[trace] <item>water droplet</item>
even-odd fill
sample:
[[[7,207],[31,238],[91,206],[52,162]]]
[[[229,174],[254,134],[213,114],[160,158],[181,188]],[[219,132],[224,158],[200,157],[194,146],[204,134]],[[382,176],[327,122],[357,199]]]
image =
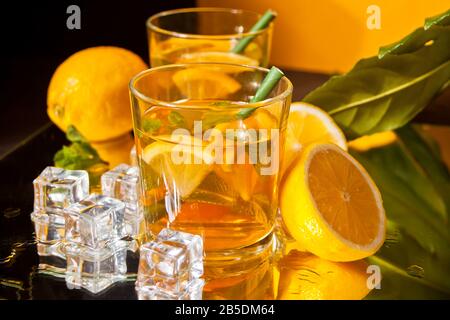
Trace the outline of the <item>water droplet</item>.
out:
[[[397,229],[393,230],[391,230],[386,233],[385,244],[383,245],[388,248],[392,246],[390,245],[394,245],[396,244],[400,241],[401,237],[400,231]]]
[[[410,265],[406,270],[407,273],[411,276],[419,278],[423,278],[425,273],[425,270],[421,267],[417,265]]]

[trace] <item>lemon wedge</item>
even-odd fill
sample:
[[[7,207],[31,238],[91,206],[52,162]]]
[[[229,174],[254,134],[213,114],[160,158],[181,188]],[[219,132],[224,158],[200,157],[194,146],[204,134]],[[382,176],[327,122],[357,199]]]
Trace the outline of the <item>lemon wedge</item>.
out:
[[[195,141],[191,137],[191,144],[184,145],[159,140],[150,144],[143,149],[142,156],[143,161],[148,165],[163,178],[167,189],[172,191],[176,191],[183,198],[188,197],[201,183],[207,175],[211,172],[212,168],[211,164],[213,160],[209,154],[203,152],[204,148],[200,141]]]

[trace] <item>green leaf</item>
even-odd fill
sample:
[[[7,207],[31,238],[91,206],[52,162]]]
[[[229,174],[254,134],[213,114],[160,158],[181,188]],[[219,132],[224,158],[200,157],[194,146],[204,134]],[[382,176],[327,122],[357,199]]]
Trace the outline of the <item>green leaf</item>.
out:
[[[156,131],[161,127],[162,123],[163,122],[159,119],[144,119],[143,122],[142,127],[144,131],[151,134],[152,133]]]
[[[450,278],[448,274],[450,267],[450,239],[448,219],[450,209],[447,205],[448,194],[443,193],[442,187],[446,188],[450,181],[447,170],[430,146],[413,127],[408,126],[397,131],[397,140],[388,145],[363,152],[350,151],[353,156],[365,167],[380,189],[388,221],[388,230],[385,243],[381,250],[374,256],[368,259],[370,263],[376,264],[381,267],[383,279],[381,285],[381,290],[373,290],[369,298],[397,299],[444,298],[450,298]],[[442,178],[436,179],[436,175],[441,174]]]
[[[218,124],[233,121],[238,119],[237,115],[229,112],[231,111],[224,111],[222,112],[218,111],[214,111],[212,112],[205,112],[202,119],[202,126],[203,130],[205,130],[213,127],[217,125]]]
[[[233,103],[230,101],[225,100],[223,101],[216,101],[209,104],[211,106],[215,106],[226,107]]]
[[[385,58],[389,54],[394,54],[396,55],[408,53],[412,53],[420,49],[430,42],[438,38],[442,33],[443,28],[436,27],[425,31],[423,28],[419,28],[401,40],[390,45],[384,46],[379,49],[378,58],[381,59]]]
[[[442,25],[446,26],[450,25],[450,8],[449,10],[442,14],[437,15],[426,19],[425,22],[424,28],[427,29],[435,25]]]
[[[74,126],[70,125],[69,125],[66,132],[66,138],[71,142],[87,142],[87,141],[82,135]]]
[[[345,132],[349,138],[398,128],[406,124],[434,98],[448,82],[450,78],[450,26],[435,23],[427,29],[420,28],[397,43],[380,49],[380,58],[376,57],[361,60],[347,74],[330,78],[325,84],[313,91],[305,97],[303,101],[319,106],[329,113]]]
[[[186,127],[186,121],[185,119],[179,112],[175,111],[171,111],[168,116],[168,120],[171,126],[177,128],[182,128]]]
[[[426,163],[427,165],[422,168],[423,174],[427,176],[434,186],[435,191],[439,193],[445,205],[447,213],[443,215],[443,219],[448,223],[450,216],[450,174],[446,166],[434,149],[434,147],[432,139],[425,140],[418,131],[419,129],[415,129],[410,125],[406,125],[396,131],[398,137],[401,142],[406,145],[407,144],[411,157],[417,164]]]
[[[386,54],[401,54],[415,51],[419,49],[430,41],[432,41],[441,36],[442,30],[441,28],[431,28],[434,26],[450,26],[450,9],[448,11],[433,17],[427,18],[423,28],[419,28],[399,41],[387,46],[381,47],[379,51],[379,58],[383,58]]]
[[[441,285],[441,279],[446,280],[448,277],[448,265],[444,263],[418,246],[415,239],[406,234],[405,236],[398,230],[395,239],[387,241],[378,254],[367,259],[368,263],[380,266],[382,275],[381,290],[373,289],[366,299],[449,299],[450,293],[447,288]]]
[[[72,170],[85,170],[92,166],[96,164],[102,163],[106,163],[100,157],[97,152],[77,130],[74,126],[69,126],[66,135],[67,139],[72,142],[69,146],[63,146],[62,149],[57,152],[54,157],[54,163],[56,167]]]

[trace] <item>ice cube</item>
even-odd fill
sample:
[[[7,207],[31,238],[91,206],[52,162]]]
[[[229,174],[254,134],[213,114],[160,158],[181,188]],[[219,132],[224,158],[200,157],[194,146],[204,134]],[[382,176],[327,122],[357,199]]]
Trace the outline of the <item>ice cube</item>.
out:
[[[184,291],[189,281],[189,258],[185,246],[175,242],[171,243],[161,243],[157,241],[153,241],[142,245],[140,248],[140,258],[136,286],[139,287],[155,287],[170,292],[179,292]]]
[[[66,274],[65,278],[68,289],[76,289],[83,288],[93,293],[98,293],[104,290],[116,282],[125,279],[127,270],[126,259],[127,244],[123,241],[119,240],[109,244],[103,248],[94,249],[72,243],[68,243],[65,248],[67,260]]]
[[[129,250],[133,252],[137,252],[139,248],[139,241],[138,239],[140,234],[145,228],[145,223],[144,218],[142,214],[138,216],[131,214],[125,209],[124,220],[124,229],[123,233],[127,236],[129,236]]]
[[[125,205],[124,221],[125,225],[125,233],[132,237],[139,235],[141,223],[143,219],[143,214],[138,205],[139,191],[139,171],[137,167],[133,167],[126,164],[121,164],[102,175],[101,179],[102,189],[102,193],[107,196],[121,200]]]
[[[63,248],[64,232],[65,234],[64,218],[58,214],[50,212],[38,212],[40,211],[31,213],[31,219],[34,225],[36,241],[37,252],[39,256],[39,264],[38,266],[39,270],[43,270],[51,272],[54,276],[64,276],[66,265],[65,253]]]
[[[37,243],[38,254],[41,256],[47,256],[54,255],[64,257],[63,251],[59,250],[59,245],[64,238],[65,232],[65,226],[64,219],[61,215],[50,212],[42,212],[38,211],[31,214],[31,220],[33,221]]]
[[[124,233],[129,236],[133,237],[133,238],[139,235],[140,231],[143,230],[143,226],[144,220],[143,214],[134,214],[130,213],[125,207],[124,220]]]
[[[164,290],[154,286],[136,287],[137,294],[139,300],[202,300],[202,294],[204,283],[204,279],[195,279],[189,283],[184,291],[180,292],[173,292]]]
[[[33,182],[34,188],[34,212],[44,211],[62,214],[62,210],[72,204],[81,200],[87,196],[89,192],[89,182],[88,173],[83,170],[65,170],[61,168],[51,167],[47,167],[42,172]]]
[[[139,186],[139,170],[137,167],[133,167],[126,164],[120,164],[113,169],[103,174],[101,178],[102,192],[104,195],[121,200],[125,203],[129,209],[136,211],[137,207]]]
[[[195,279],[190,282],[190,283],[186,292],[183,300],[202,300],[202,295],[203,289],[205,282],[203,279]]]
[[[175,243],[179,245],[183,246],[188,253],[189,261],[189,278],[190,280],[201,277],[203,274],[203,242],[202,238],[198,235],[173,230],[168,228],[164,228],[157,236],[157,241],[164,243],[171,244]]]
[[[43,243],[53,244],[64,239],[64,228],[65,224],[64,221],[64,217],[50,212],[48,213],[38,211],[31,214],[31,220],[33,221],[35,229],[36,240]]]
[[[102,195],[92,194],[83,200],[70,206],[64,210],[65,214],[65,235],[66,241],[75,243],[93,248],[102,248],[109,242],[117,240],[125,236],[124,231],[124,203],[119,200]]]

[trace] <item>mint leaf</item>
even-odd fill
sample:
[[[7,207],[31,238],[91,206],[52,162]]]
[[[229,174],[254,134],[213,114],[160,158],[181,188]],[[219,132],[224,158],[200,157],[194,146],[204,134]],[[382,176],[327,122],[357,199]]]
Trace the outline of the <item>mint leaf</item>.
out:
[[[212,106],[216,106],[225,107],[230,105],[232,103],[229,101],[223,100],[225,101],[219,101],[213,102],[208,105]]]
[[[160,119],[144,119],[143,122],[142,127],[144,131],[151,134],[152,133],[156,131],[161,127],[162,123]]]
[[[171,126],[175,127],[180,128],[186,127],[186,123],[185,119],[179,112],[175,111],[171,111],[168,116],[168,120]]]
[[[233,121],[238,119],[235,114],[231,114],[230,112],[206,112],[203,116],[202,122],[202,126],[203,130],[206,130],[215,126],[218,124]]]
[[[97,152],[77,130],[74,126],[69,126],[66,135],[67,139],[72,142],[69,146],[63,146],[62,149],[57,152],[54,157],[54,163],[56,167],[72,170],[85,170],[94,165],[101,163],[105,164],[106,162],[101,159]]]
[[[71,142],[88,142],[74,126],[70,125],[71,126],[68,126],[66,133],[66,138]]]

